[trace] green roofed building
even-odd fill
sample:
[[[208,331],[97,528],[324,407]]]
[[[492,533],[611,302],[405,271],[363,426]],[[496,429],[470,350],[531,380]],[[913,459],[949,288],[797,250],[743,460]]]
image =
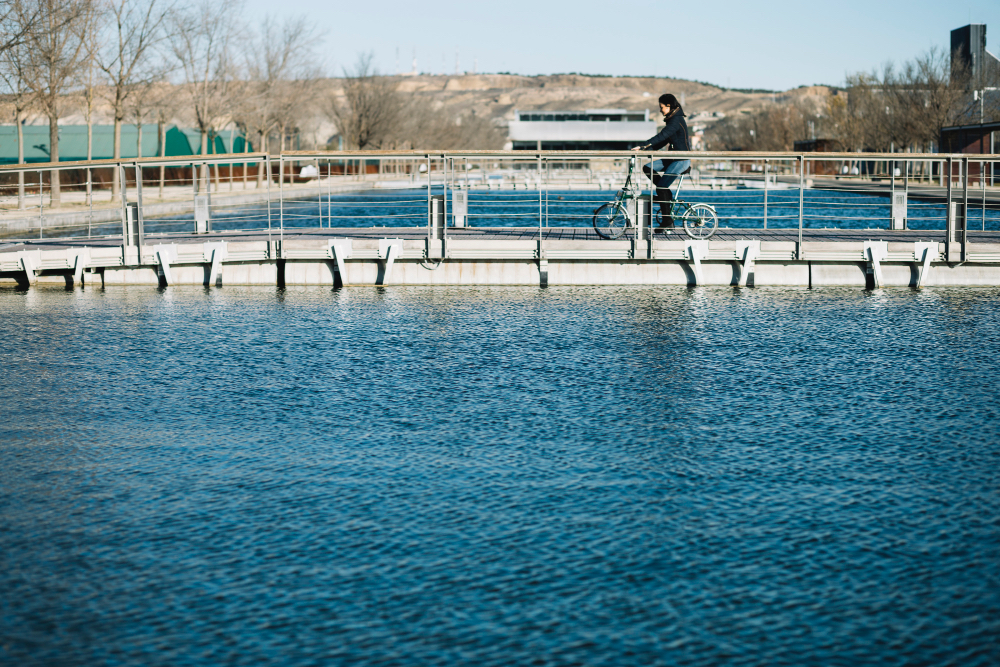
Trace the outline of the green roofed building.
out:
[[[59,143],[60,161],[78,161],[87,159],[87,127],[83,125],[66,125],[59,128],[60,139]],[[25,163],[50,162],[49,125],[23,125]],[[170,126],[166,132],[166,156],[177,156],[200,155],[200,135],[197,130]],[[113,125],[93,125],[93,159],[113,159]],[[18,154],[16,125],[0,125],[0,164],[16,164]],[[224,131],[217,135],[209,153],[220,154],[234,152],[244,152],[245,139],[239,132],[233,132],[230,146],[230,131]],[[121,158],[126,159],[137,157],[137,129],[135,125],[123,125],[121,129]],[[158,157],[157,124],[144,124],[143,128],[142,145],[142,157]]]

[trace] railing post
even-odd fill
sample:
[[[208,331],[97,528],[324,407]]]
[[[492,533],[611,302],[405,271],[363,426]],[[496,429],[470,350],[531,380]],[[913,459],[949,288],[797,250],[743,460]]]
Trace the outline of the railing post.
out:
[[[43,172],[39,169],[39,239],[43,238]]]
[[[892,205],[895,201],[895,177],[896,161],[892,159],[889,163],[890,177],[890,204]],[[890,206],[890,220],[889,229],[895,229],[895,221],[891,212],[892,206]]]
[[[543,211],[542,188],[542,157],[540,151],[537,155],[537,174],[538,192],[539,214],[539,239],[541,242],[543,225]]]
[[[284,170],[283,155],[279,155],[279,218],[280,237],[283,242],[283,194]]]
[[[93,214],[92,178],[92,169],[87,169],[88,187],[88,193],[87,198],[89,211],[88,218],[88,238],[90,238],[92,234]]]
[[[544,190],[544,228],[549,228],[549,205],[548,188],[551,183],[551,160],[545,159],[543,163],[544,168],[542,174],[540,174],[540,185]]]
[[[803,235],[804,191],[804,156],[799,154],[799,204],[798,237],[796,252],[796,259],[800,261],[803,259],[803,249],[802,251]]]
[[[766,158],[764,161],[764,199],[763,222],[763,229],[767,230],[768,218],[768,170],[769,162]]]
[[[648,218],[649,222],[647,235],[646,236],[649,242],[648,249],[648,256],[652,258],[652,244],[654,237],[654,230],[653,225],[654,215],[655,197],[656,187],[651,177],[649,185],[650,190]],[[649,164],[652,165],[653,159],[652,151],[649,155]],[[667,225],[667,221],[661,219],[661,225]],[[651,170],[650,177],[654,176]],[[649,167],[652,170],[652,166]]]
[[[267,196],[267,211],[268,239],[269,247],[270,249],[272,222],[271,219],[271,168],[269,155],[265,154],[263,160],[264,164],[263,165],[267,182],[266,194]],[[261,165],[258,165],[259,170]]]
[[[963,157],[962,162],[963,186],[963,198],[962,221],[962,242],[961,259],[963,262],[968,260],[968,197],[969,175],[969,157]]]
[[[448,158],[446,154],[442,154],[443,189],[442,200],[442,258],[446,257],[447,251],[448,193]]]
[[[137,259],[137,264],[141,264],[141,250],[144,239],[143,216],[142,185],[142,178],[141,167],[138,162],[135,163],[136,179],[136,190],[137,188],[135,223],[137,225],[136,234],[136,242],[138,256]],[[124,182],[122,191],[124,194]]]
[[[548,265],[544,247],[543,217],[542,210],[542,156],[540,151],[537,155],[537,169],[539,193],[539,214],[538,218],[539,230],[537,249],[540,282],[540,286],[544,287],[548,287]]]
[[[208,216],[207,227],[207,231],[211,232],[211,218],[212,214],[211,210],[212,202],[212,166],[206,161],[203,166],[205,172],[207,177],[206,183],[207,185],[205,195],[207,198]],[[218,176],[218,166],[216,163],[215,168],[216,176]],[[218,178],[216,178],[216,191],[218,191]]]
[[[446,251],[445,243],[446,227],[446,223],[444,195],[433,195],[431,204],[432,216],[431,239],[432,243],[428,247],[427,255],[429,259],[444,259]]]
[[[952,261],[952,254],[954,247],[955,223],[955,213],[952,200],[952,180],[951,176],[952,168],[952,157],[947,157],[942,170],[942,181],[944,178],[944,171],[947,170],[946,201],[946,224],[945,253],[946,261]]]
[[[116,163],[114,174],[119,184],[119,199],[121,204],[123,229],[122,236],[122,258],[124,266],[131,266],[130,249],[136,248],[136,265],[140,264],[141,258],[139,251],[137,234],[138,220],[138,211],[129,204],[127,197],[127,183],[126,168],[124,164]]]
[[[428,257],[430,249],[432,238],[433,210],[432,207],[432,190],[431,167],[431,157],[428,153],[426,157],[427,171],[427,239]]]
[[[904,176],[903,184],[904,194],[904,198],[908,203],[908,176],[909,166],[910,162],[908,158],[904,160],[903,178]],[[907,216],[904,220],[904,229],[908,229],[908,213]]]

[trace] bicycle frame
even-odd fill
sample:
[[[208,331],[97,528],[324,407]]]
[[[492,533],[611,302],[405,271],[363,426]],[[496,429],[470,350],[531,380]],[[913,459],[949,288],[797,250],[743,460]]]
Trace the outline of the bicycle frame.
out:
[[[616,193],[613,201],[603,205],[594,212],[593,225],[598,234],[605,238],[616,239],[629,228],[638,228],[638,221],[634,219],[635,211],[628,203],[641,197],[640,188],[633,180],[637,157],[630,157],[624,186]],[[672,223],[681,220],[686,234],[691,238],[707,238],[713,235],[718,224],[717,216],[713,207],[707,204],[686,202],[679,197],[685,174],[681,174],[677,186],[677,197],[672,200],[667,213]],[[650,210],[650,223],[652,235],[653,212]],[[607,212],[600,213],[610,206]],[[615,221],[620,214],[621,220]]]
[[[629,200],[637,198],[636,192],[638,188],[632,181],[635,170],[636,161],[636,157],[630,157],[629,162],[628,171],[624,185],[618,192],[615,197],[615,201],[620,204],[623,204]],[[630,220],[631,222],[631,216],[628,216]]]

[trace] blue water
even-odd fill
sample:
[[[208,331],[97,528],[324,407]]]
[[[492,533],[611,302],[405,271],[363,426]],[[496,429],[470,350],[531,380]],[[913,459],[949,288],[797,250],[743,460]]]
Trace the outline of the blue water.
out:
[[[274,228],[322,227],[415,227],[427,225],[427,194],[425,190],[366,191],[305,200],[287,200],[280,206],[276,201],[271,204],[270,224]],[[474,227],[529,227],[538,225],[540,215],[551,227],[591,227],[594,209],[614,198],[614,191],[549,191],[540,197],[538,191],[470,191],[467,223]],[[811,189],[804,192],[803,228],[888,229],[890,225],[889,197]],[[682,200],[711,204],[717,210],[722,228],[761,228],[764,224],[764,192],[755,190],[691,190],[682,193]],[[267,204],[213,210],[213,229],[220,231],[266,229],[269,223]],[[767,226],[774,229],[798,228],[799,191],[793,189],[770,191],[768,195]],[[922,230],[943,230],[945,226],[945,205],[911,199],[908,206],[908,228]],[[190,232],[194,229],[193,215],[145,219],[144,228],[147,233]],[[1000,206],[992,204],[985,208],[969,205],[969,229],[1000,230]],[[94,234],[121,234],[121,223],[94,226]],[[74,230],[73,235],[86,235],[87,229]]]
[[[0,663],[15,665],[564,665],[994,665],[1000,662],[1000,304],[996,290],[889,290],[732,288],[171,289],[0,290]]]

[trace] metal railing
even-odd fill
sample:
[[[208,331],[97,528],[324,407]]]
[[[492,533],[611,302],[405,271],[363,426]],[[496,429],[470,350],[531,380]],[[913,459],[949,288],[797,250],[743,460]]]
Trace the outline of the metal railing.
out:
[[[629,157],[643,164],[656,160],[689,159],[693,168],[679,195],[685,201],[710,203],[718,212],[721,228],[761,235],[783,231],[794,233],[800,248],[805,229],[842,229],[947,231],[947,239],[966,244],[969,230],[1000,230],[1000,182],[994,176],[1000,156],[961,154],[851,153],[486,151],[423,152],[404,151],[256,153],[0,166],[0,234],[8,238],[125,237],[130,234],[163,236],[220,231],[260,232],[281,239],[288,228],[425,227],[428,239],[443,238],[463,227],[533,228],[541,238],[549,227],[589,228],[594,208],[609,200],[622,185]],[[641,172],[637,173],[650,211],[657,207],[655,193]],[[60,197],[52,197],[53,173],[60,174]],[[111,186],[116,171],[123,186],[119,198]],[[649,221],[631,234],[652,234]]]

